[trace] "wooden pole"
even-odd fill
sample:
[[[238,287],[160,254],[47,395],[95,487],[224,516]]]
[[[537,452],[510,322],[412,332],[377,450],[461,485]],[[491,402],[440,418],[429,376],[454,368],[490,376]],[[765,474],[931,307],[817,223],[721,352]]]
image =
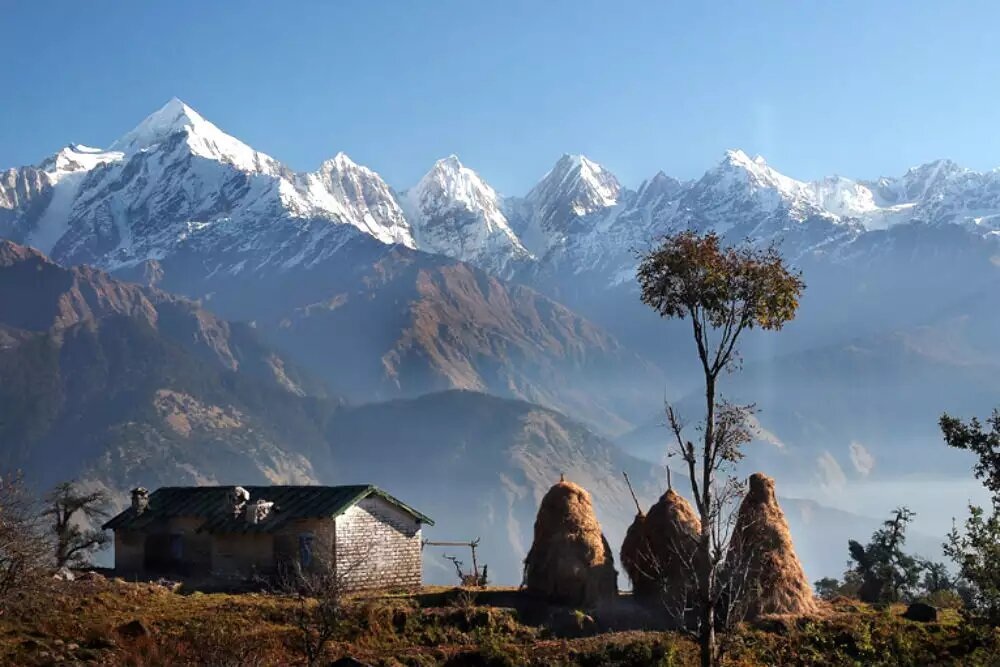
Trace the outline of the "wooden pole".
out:
[[[643,514],[641,507],[629,479],[627,472],[623,471],[623,475],[627,484],[630,493],[636,506],[638,514]]]

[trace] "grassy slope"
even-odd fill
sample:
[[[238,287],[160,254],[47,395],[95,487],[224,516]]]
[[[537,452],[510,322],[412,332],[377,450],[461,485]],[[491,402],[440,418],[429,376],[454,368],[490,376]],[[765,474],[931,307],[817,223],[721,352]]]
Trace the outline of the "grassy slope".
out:
[[[263,594],[176,594],[161,586],[99,580],[57,584],[52,596],[34,596],[0,617],[0,663],[34,665],[77,662],[120,665],[206,664],[217,665],[301,664],[293,619],[295,600]],[[443,589],[410,595],[351,600],[336,640],[330,646],[330,659],[347,654],[376,665],[688,665],[695,661],[696,648],[690,640],[675,633],[635,630],[588,632],[589,618],[567,609],[560,615],[531,613],[518,592],[493,590],[474,597]],[[826,610],[822,618],[778,621],[739,631],[731,656],[733,665],[911,665],[938,664],[993,665],[1000,661],[1000,638],[995,632],[973,630],[961,624],[954,612],[946,613],[940,623],[922,625],[901,620],[899,607],[881,611],[847,605]],[[149,630],[146,636],[125,637],[115,629],[137,619]],[[564,631],[558,636],[546,628],[555,617]]]

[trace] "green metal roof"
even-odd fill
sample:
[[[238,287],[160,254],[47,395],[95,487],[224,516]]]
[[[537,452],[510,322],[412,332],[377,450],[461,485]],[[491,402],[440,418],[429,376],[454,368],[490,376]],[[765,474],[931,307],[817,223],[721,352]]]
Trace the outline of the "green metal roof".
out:
[[[430,518],[373,485],[327,486],[301,486],[242,486],[250,493],[250,503],[260,499],[275,502],[271,514],[258,524],[249,523],[242,515],[234,516],[226,507],[226,501],[233,486],[161,487],[150,495],[148,509],[137,515],[132,508],[128,508],[105,523],[102,528],[113,530],[143,530],[167,519],[181,517],[205,518],[197,532],[224,533],[271,533],[295,519],[336,517],[363,499],[374,495],[384,499],[425,524],[435,524]]]

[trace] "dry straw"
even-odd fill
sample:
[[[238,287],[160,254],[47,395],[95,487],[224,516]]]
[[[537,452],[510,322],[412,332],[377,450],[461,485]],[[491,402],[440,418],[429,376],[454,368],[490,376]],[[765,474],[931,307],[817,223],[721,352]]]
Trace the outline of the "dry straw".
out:
[[[787,521],[776,499],[773,479],[761,473],[755,473],[749,479],[749,490],[740,507],[727,557],[727,563],[732,577],[738,582],[744,582],[743,614],[745,619],[753,619],[766,614],[803,614],[815,611],[816,605],[802,566],[795,552]]]
[[[610,548],[597,521],[589,493],[578,485],[561,480],[550,489],[542,499],[535,524],[533,544],[525,560],[525,589],[554,603],[586,608],[594,607],[613,598],[617,592],[616,573]]]
[[[626,534],[621,551],[622,563],[633,585],[633,594],[637,600],[679,610],[684,608],[685,600],[695,581],[693,563],[701,526],[695,511],[686,499],[670,489],[652,506],[647,514],[638,514]]]

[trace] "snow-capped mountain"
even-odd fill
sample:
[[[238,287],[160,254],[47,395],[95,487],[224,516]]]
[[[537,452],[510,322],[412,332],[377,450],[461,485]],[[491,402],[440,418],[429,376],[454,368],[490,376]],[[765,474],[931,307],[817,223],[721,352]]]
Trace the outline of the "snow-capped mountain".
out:
[[[608,169],[582,155],[564,155],[524,197],[502,198],[484,179],[453,156],[438,161],[418,183],[399,196],[376,173],[340,153],[311,173],[298,173],[226,133],[175,98],[104,150],[73,144],[38,165],[0,172],[0,235],[37,246],[61,262],[94,264],[112,269],[191,254],[206,273],[310,266],[331,257],[357,234],[469,262],[502,277],[515,277],[542,287],[552,275],[590,273],[606,286],[631,280],[635,251],[670,230],[692,228],[768,242],[780,240],[791,258],[824,256],[831,261],[854,261],[877,247],[880,254],[911,225],[953,225],[985,243],[1000,243],[1000,172],[977,173],[943,160],[916,167],[900,177],[865,181],[836,176],[809,182],[786,176],[763,160],[733,149],[699,179],[683,183],[660,172],[634,190],[624,187]]]
[[[0,229],[5,237],[27,241],[45,252],[49,251],[66,229],[71,207],[81,183],[88,171],[100,165],[122,159],[123,153],[73,144],[64,148],[38,165],[6,170],[0,177]]]
[[[84,173],[102,164],[121,160],[124,154],[120,151],[99,149],[78,144],[71,144],[39,164],[38,168],[46,173],[52,183],[56,183],[75,174]]]
[[[50,203],[52,195],[52,185],[44,171],[34,167],[10,168],[0,173],[0,233],[4,238],[20,240],[25,236],[25,231],[34,227],[38,219]]]
[[[324,210],[336,212],[362,230],[384,243],[404,245],[411,248],[415,246],[411,227],[390,187],[373,171],[352,161],[345,153],[340,152],[334,158],[323,163],[316,172],[305,175],[305,189],[310,200],[320,202]]]
[[[184,135],[182,141],[192,155],[231,165],[245,172],[279,176],[282,170],[281,165],[274,159],[253,149],[237,139],[226,134],[179,99],[174,97],[168,103],[145,119],[131,131],[114,142],[109,149],[129,155],[144,151],[169,140],[178,134]]]
[[[963,168],[950,161],[939,160],[910,169],[901,177],[864,181],[835,176],[811,182],[794,180],[776,171],[760,156],[751,159],[741,151],[729,151],[721,164],[708,172],[680,200],[680,214],[709,223],[716,230],[723,231],[749,216],[780,215],[795,223],[818,217],[833,223],[860,225],[859,233],[888,229],[896,225],[914,222],[926,224],[959,224],[971,229],[983,229],[983,223],[1000,211],[1000,171],[980,173]]]
[[[273,158],[228,135],[178,99],[173,99],[104,151],[73,145],[37,166],[5,172],[0,187],[0,222],[8,238],[36,245],[62,262],[94,264],[113,269],[191,251],[211,259],[213,270],[232,271],[315,262],[335,251],[357,231],[386,242],[413,246],[408,224],[389,187],[377,174],[352,162],[343,153],[322,165],[315,173],[297,174]]]
[[[792,179],[773,168],[760,156],[753,158],[738,150],[727,151],[720,163],[693,182],[681,183],[660,173],[633,191],[620,187],[614,200],[573,218],[575,233],[550,235],[551,244],[535,273],[550,276],[562,272],[596,274],[605,285],[632,281],[635,263],[634,250],[643,248],[663,234],[680,229],[711,230],[734,239],[751,238],[763,243],[779,242],[792,260],[824,258],[829,262],[854,262],[895,253],[902,257],[937,248],[907,248],[914,225],[954,226],[948,237],[959,243],[982,243],[996,249],[1000,224],[1000,172],[974,173],[944,160],[912,169],[903,176],[870,182],[835,176],[811,182]],[[532,192],[551,191],[550,183],[542,183]],[[570,202],[568,196],[557,201]]]
[[[512,262],[522,262],[530,258],[529,253],[512,230],[501,208],[500,196],[474,171],[463,165],[455,154],[436,162],[414,187],[404,193],[402,200],[416,239],[416,246],[423,250],[468,261],[499,275],[507,275]]]
[[[752,159],[741,150],[728,151],[721,163],[707,172],[684,193],[681,199],[678,214],[682,220],[698,227],[708,227],[724,233],[744,221],[748,214],[768,217],[781,214],[798,223],[812,216],[826,217],[830,215],[818,201],[810,185],[787,177],[771,168],[760,155]]]
[[[581,218],[616,205],[622,188],[617,179],[600,165],[581,155],[564,154],[555,165],[522,200],[513,200],[508,207],[517,223],[516,228],[526,247],[537,256],[542,257],[554,246],[564,243],[572,235],[586,231],[587,227],[581,224]]]

